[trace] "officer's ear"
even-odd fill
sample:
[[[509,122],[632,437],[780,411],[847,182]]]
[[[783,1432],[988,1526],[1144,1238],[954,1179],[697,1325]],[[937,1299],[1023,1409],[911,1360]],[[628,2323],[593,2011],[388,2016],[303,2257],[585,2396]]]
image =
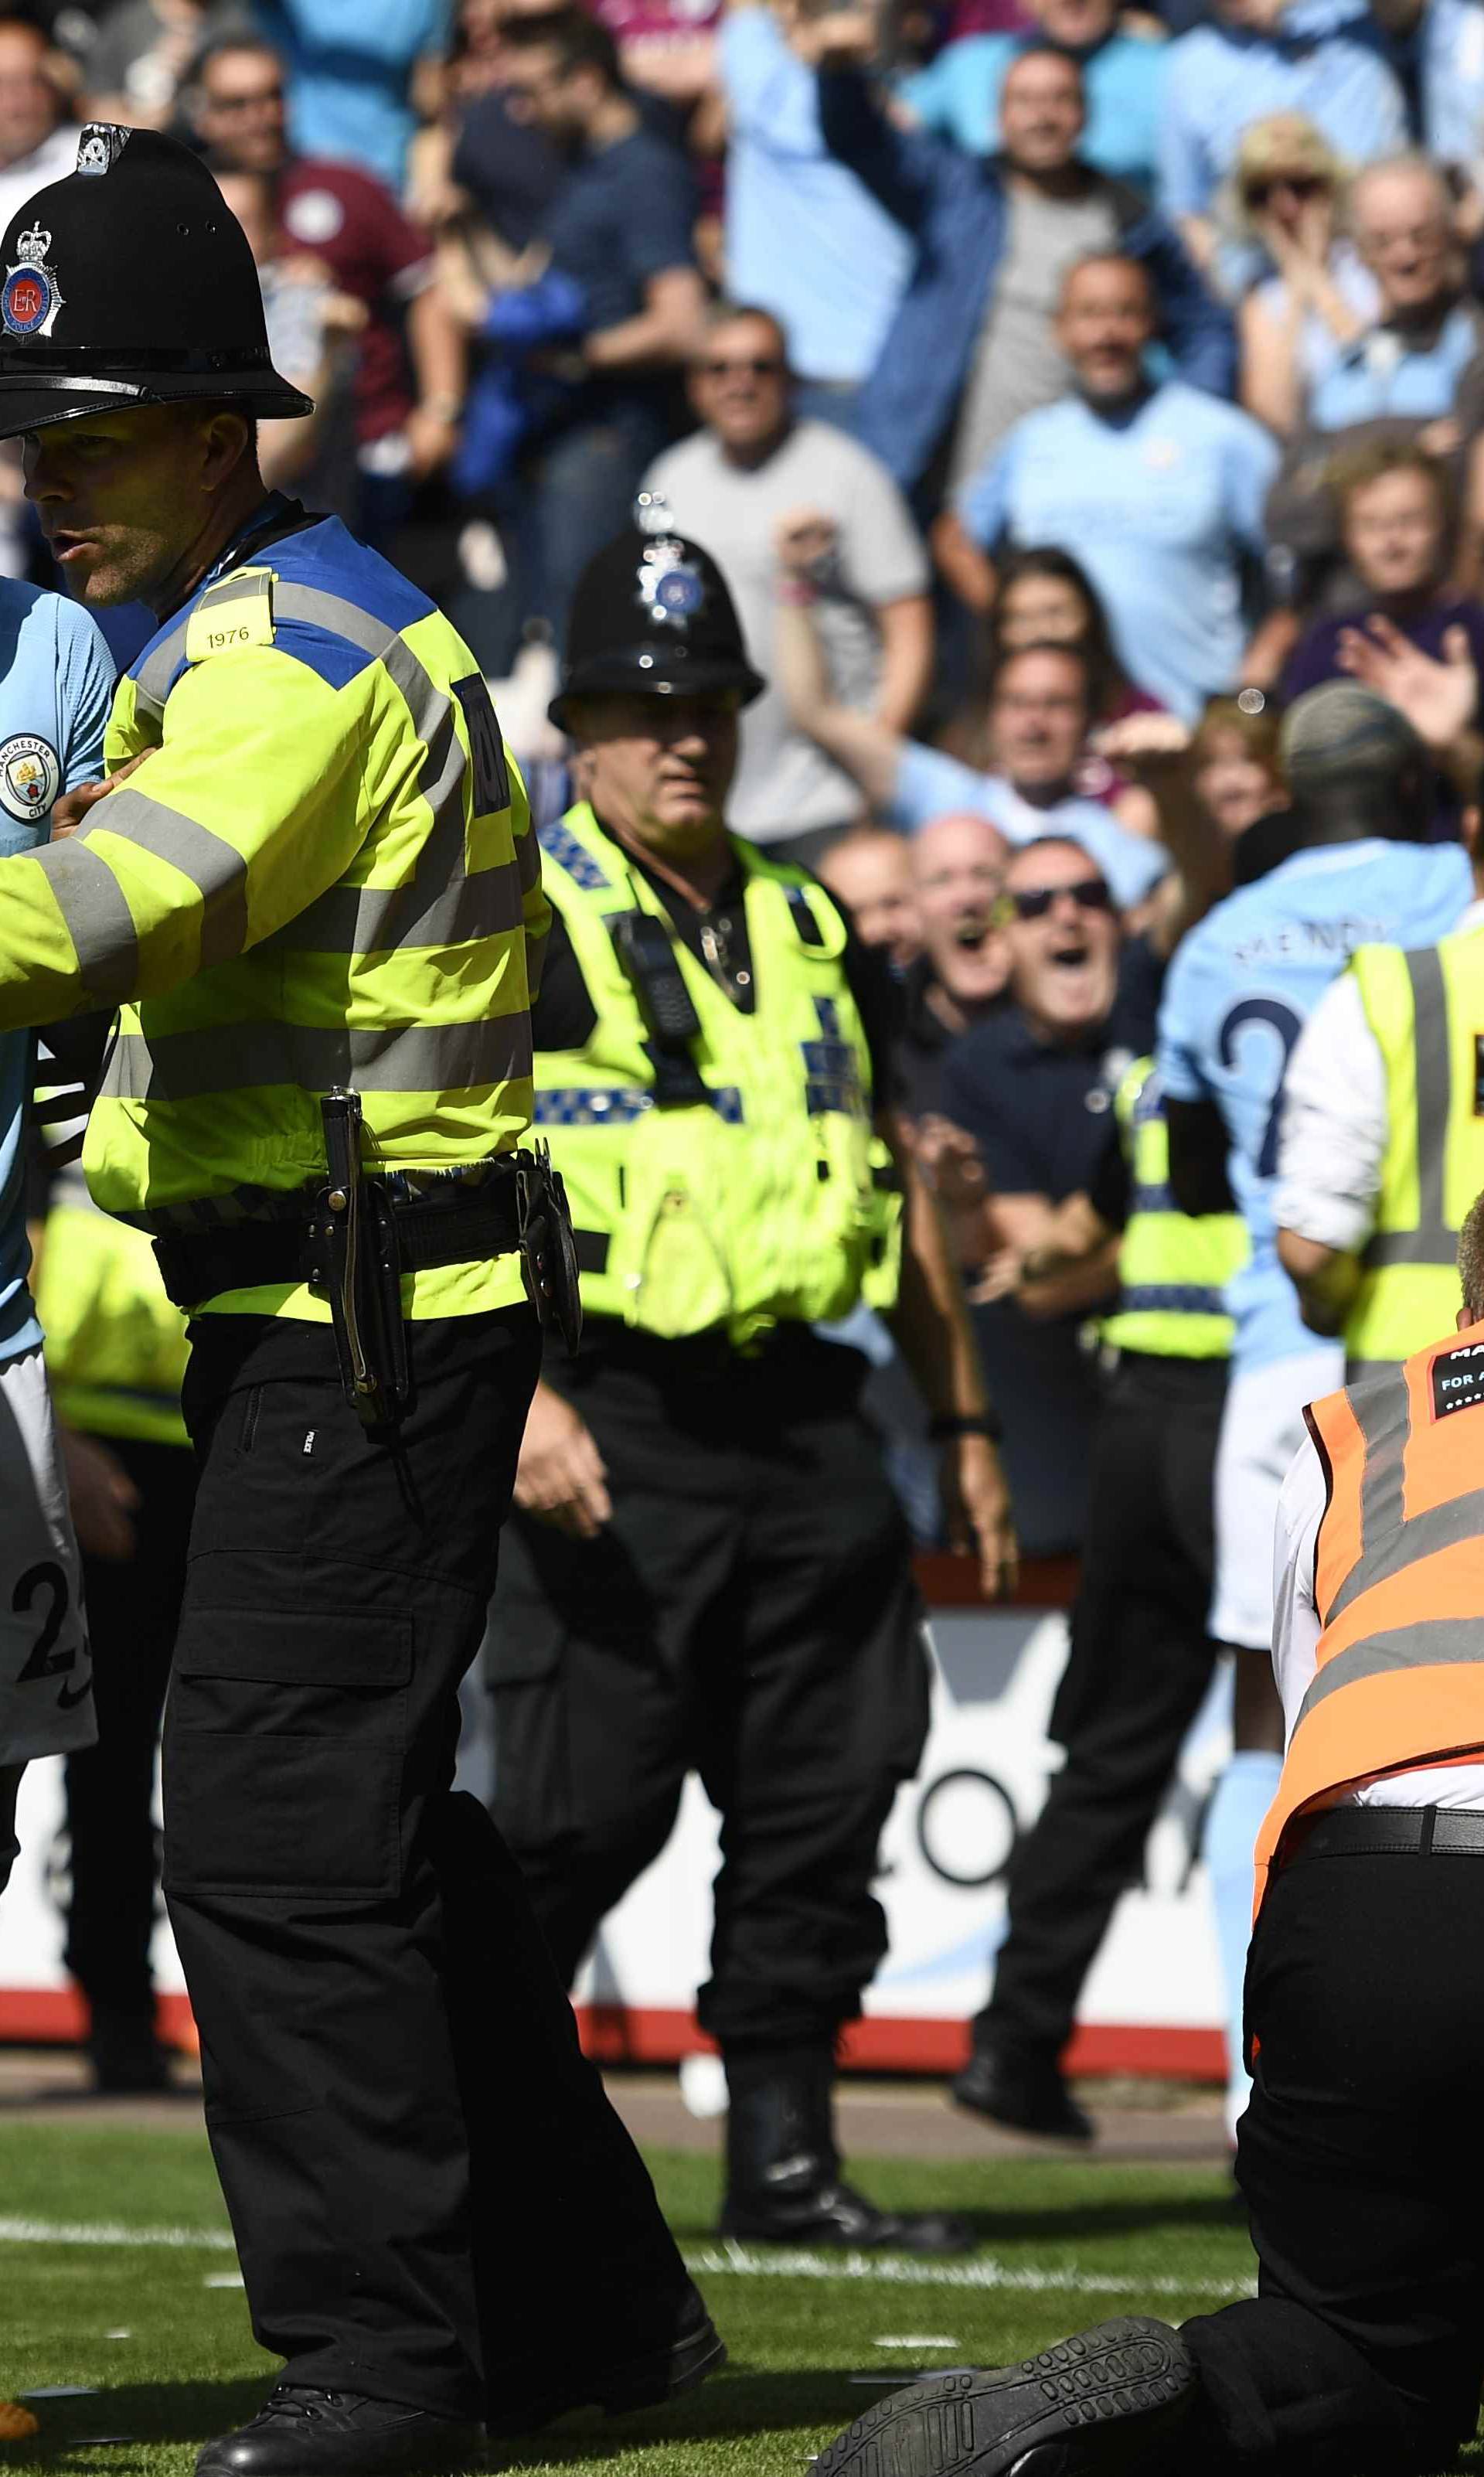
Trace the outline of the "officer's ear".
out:
[[[205,488],[217,490],[245,466],[256,471],[258,460],[258,424],[255,416],[236,405],[224,405],[193,409],[195,416],[192,426],[199,441],[200,476]]]

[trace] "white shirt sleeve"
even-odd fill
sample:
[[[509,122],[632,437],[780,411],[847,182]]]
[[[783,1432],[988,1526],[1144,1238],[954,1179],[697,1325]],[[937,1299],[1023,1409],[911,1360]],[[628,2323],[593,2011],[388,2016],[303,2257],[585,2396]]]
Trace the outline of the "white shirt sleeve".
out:
[[[1316,1674],[1321,1625],[1314,1595],[1315,1560],[1319,1528],[1328,1501],[1323,1469],[1311,1438],[1306,1435],[1286,1475],[1280,1494],[1274,1530],[1274,1570],[1273,1667],[1284,1714],[1286,1742],[1291,1738],[1304,1697]]]
[[[1372,1234],[1388,1136],[1388,1095],[1384,1060],[1366,1016],[1355,976],[1346,971],[1324,992],[1295,1045],[1285,1074],[1275,1213],[1277,1224],[1317,1244],[1356,1254]]]

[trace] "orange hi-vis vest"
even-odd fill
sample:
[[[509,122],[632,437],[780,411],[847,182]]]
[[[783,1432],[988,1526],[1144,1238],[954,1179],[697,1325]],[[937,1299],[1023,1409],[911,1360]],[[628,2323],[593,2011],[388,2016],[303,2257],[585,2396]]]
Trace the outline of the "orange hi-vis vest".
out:
[[[1315,1674],[1290,1739],[1276,1796],[1259,1834],[1256,1850],[1258,1905],[1288,1827],[1304,1812],[1331,1804],[1339,1790],[1388,1773],[1484,1756],[1484,1328],[1482,1321],[1312,1405],[1304,1415],[1326,1474],[1327,1501],[1316,1546],[1315,1597],[1322,1627]]]

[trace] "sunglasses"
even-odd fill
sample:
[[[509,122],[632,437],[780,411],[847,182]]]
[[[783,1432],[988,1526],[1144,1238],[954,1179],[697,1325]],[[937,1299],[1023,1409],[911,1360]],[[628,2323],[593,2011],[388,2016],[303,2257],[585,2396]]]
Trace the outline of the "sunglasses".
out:
[[[997,925],[1004,926],[1012,919],[1029,920],[1046,916],[1059,898],[1068,898],[1081,910],[1109,913],[1114,907],[1107,883],[1100,878],[1090,878],[1063,886],[1005,891],[998,900],[995,910]]]
[[[738,358],[734,359],[714,359],[704,362],[700,366],[705,376],[717,379],[732,374],[749,375],[755,379],[782,377],[785,366],[780,359]]]
[[[1249,209],[1260,210],[1266,207],[1275,190],[1284,189],[1299,200],[1307,200],[1330,189],[1331,184],[1324,176],[1314,174],[1277,174],[1249,183],[1245,189],[1245,200]]]
[[[206,100],[210,109],[221,113],[237,113],[271,105],[283,104],[284,98],[284,88],[277,86],[236,95],[219,96],[207,95]]]

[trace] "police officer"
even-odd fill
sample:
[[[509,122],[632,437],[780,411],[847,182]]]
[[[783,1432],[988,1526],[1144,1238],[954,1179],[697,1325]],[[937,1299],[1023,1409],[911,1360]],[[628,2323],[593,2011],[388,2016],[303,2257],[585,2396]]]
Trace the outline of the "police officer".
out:
[[[883,1914],[871,1890],[880,1828],[925,1739],[927,1682],[905,1533],[858,1404],[865,1361],[812,1329],[868,1298],[884,1309],[935,1419],[953,1535],[977,1541],[988,1589],[1009,1580],[1014,1543],[977,1363],[931,1201],[884,1138],[890,985],[818,881],[739,841],[724,825],[741,707],[760,690],[716,564],[650,509],[653,531],[627,531],[592,560],[576,592],[556,717],[574,738],[579,805],[542,837],[555,945],[537,1014],[537,1116],[571,1195],[587,1317],[582,1356],[541,1383],[528,1423],[493,1626],[497,1818],[526,1870],[556,1960],[570,1980],[605,1914],[667,1841],[687,1770],[697,1769],[723,1820],[710,1975],[698,2014],[723,2051],[730,2096],[725,2230],[737,2237],[942,2249],[966,2240],[959,2222],[879,2212],[839,2180],[831,2103],[835,2045],[885,1949]],[[898,1283],[898,1177],[905,1180],[905,1237]]]
[[[997,1955],[992,1998],[974,2023],[974,2055],[952,2087],[959,2105],[1025,2131],[1086,2140],[1093,2126],[1067,2089],[1059,2065],[1083,1984],[1121,1892],[1137,1877],[1148,1832],[1211,1676],[1217,1653],[1206,1624],[1212,1576],[1214,1464],[1232,1334],[1224,1289],[1249,1254],[1239,1214],[1182,1215],[1169,1193],[1169,1136],[1151,1059],[1129,1068],[1115,1098],[1116,1130],[1088,1193],[1067,1199],[1048,1238],[1022,1261],[1020,1297],[1034,1311],[1037,1285],[1101,1246],[1121,1228],[1119,1305],[1102,1325],[1103,1343],[1115,1352],[1094,1444],[1088,1524],[1069,1657],[1049,1728],[1067,1752],[1033,1828],[1016,1847],[1007,1880],[1007,1932]]]
[[[1008,2368],[911,2387],[859,2421],[815,2463],[823,2477],[1406,2477],[1452,2466],[1478,2421],[1484,2340],[1477,2302],[1484,2274],[1478,2065],[1484,2021],[1484,1195],[1468,1213],[1457,1250],[1464,1301],[1456,1331],[1308,1406],[1306,1436],[1283,1484],[1277,1525],[1274,1664],[1288,1741],[1277,1793],[1257,1839],[1258,1908],[1246,1986],[1253,2095],[1239,2126],[1237,2166],[1259,2264],[1258,2293],[1175,2329],[1144,2316],[1105,2323]]]
[[[1446,1318],[1457,1236],[1472,1198],[1484,1185],[1484,1065],[1477,1031],[1484,1018],[1484,860],[1479,805],[1465,810],[1464,826],[1473,863],[1473,895],[1455,931],[1433,947],[1361,946],[1321,1001],[1299,1038],[1286,1074],[1277,1212],[1281,1259],[1298,1288],[1306,1320],[1323,1332],[1342,1332],[1351,1373],[1402,1359],[1426,1342]]]
[[[480,2447],[485,2420],[525,2427],[578,2402],[648,2402],[703,2374],[721,2353],[635,2155],[587,2066],[516,1877],[477,1802],[452,1794],[458,1679],[477,1648],[540,1345],[536,1309],[556,1294],[539,1163],[518,1150],[531,1116],[530,1014],[547,917],[527,808],[473,660],[435,608],[341,528],[262,489],[253,424],[309,410],[271,368],[252,255],[205,168],[160,135],[93,125],[81,134],[77,172],[31,199],[0,248],[0,429],[22,438],[26,490],[75,591],[90,603],[144,598],[161,627],[118,688],[107,749],[111,783],[69,811],[73,838],[0,863],[0,1025],[48,1020],[107,1002],[120,1009],[83,1158],[93,1199],[154,1236],[168,1291],[194,1313],[184,1403],[200,1476],[165,1734],[166,1894],[200,2031],[210,2129],[259,2339],[289,2362],[260,2416],[201,2455],[208,2473],[449,2467]]]

